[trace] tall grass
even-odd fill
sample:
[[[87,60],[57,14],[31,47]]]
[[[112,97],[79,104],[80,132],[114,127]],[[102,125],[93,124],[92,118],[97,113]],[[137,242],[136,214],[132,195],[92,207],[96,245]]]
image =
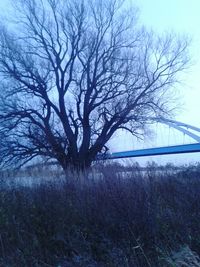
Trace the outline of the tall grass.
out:
[[[32,184],[19,184],[19,179],[5,186],[6,174],[2,179],[2,185],[0,191],[0,266],[16,267],[47,266],[102,267],[106,266],[111,267],[179,266],[174,263],[173,255],[181,249],[187,247],[193,253],[200,254],[200,169],[199,165],[180,170],[174,169],[169,166],[159,171],[154,165],[146,171],[140,171],[139,167],[125,168],[121,172],[119,166],[110,165],[106,166],[97,166],[87,173],[81,174],[69,173],[65,176],[58,170],[46,170],[50,179],[45,174],[45,168],[22,174],[38,181]],[[10,179],[21,176],[21,174],[10,174]],[[41,182],[40,178],[46,182]]]

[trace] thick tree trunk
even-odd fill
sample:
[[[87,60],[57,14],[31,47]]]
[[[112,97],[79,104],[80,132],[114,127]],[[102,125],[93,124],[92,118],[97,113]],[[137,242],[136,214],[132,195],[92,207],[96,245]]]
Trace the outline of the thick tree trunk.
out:
[[[78,155],[75,157],[70,157],[70,159],[67,157],[64,159],[59,160],[59,163],[63,169],[66,174],[68,171],[77,172],[82,172],[90,168],[93,160],[89,157],[81,157]]]
[[[92,163],[92,159],[90,157],[86,156],[84,158],[84,156],[82,157],[77,158],[79,159],[74,159],[72,163],[71,161],[71,165],[74,169],[80,171],[78,170],[83,171],[87,169],[90,168],[90,167]]]

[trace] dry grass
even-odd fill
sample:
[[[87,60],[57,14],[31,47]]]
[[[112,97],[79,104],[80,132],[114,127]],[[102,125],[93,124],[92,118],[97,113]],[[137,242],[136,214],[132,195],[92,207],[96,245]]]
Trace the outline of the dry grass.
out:
[[[0,266],[16,267],[47,266],[101,267],[150,267],[179,266],[175,255],[181,255],[182,264],[184,260],[183,254],[174,252],[186,247],[195,255],[200,255],[200,167],[196,166],[181,170],[174,170],[168,167],[158,171],[155,165],[146,172],[134,167],[121,170],[119,166],[107,165],[109,166],[96,166],[92,171],[82,174],[69,173],[65,176],[58,170],[45,167],[24,173],[17,173],[8,175],[11,182],[9,186],[5,186],[6,175],[2,176],[2,185],[0,191]],[[26,177],[36,182],[26,184],[12,177]]]

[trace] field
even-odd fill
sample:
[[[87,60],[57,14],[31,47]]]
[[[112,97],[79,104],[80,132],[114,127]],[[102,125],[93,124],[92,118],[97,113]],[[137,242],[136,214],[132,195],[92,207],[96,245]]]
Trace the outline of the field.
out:
[[[110,164],[106,166],[100,165],[95,166],[87,173],[77,174],[70,172],[65,175],[57,169],[50,169],[45,166],[27,170],[23,173],[1,173],[0,204],[0,266],[5,267],[51,267],[107,267],[169,267],[180,266],[195,267],[200,266],[200,209],[200,165],[190,166],[178,169],[169,165],[162,168],[152,165],[147,169],[141,171],[139,166],[122,167],[117,164]]]

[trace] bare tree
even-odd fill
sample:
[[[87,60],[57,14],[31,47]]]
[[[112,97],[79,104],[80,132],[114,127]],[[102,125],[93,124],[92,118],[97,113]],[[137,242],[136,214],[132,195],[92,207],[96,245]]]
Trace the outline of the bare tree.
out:
[[[15,18],[13,27],[2,27],[0,37],[0,72],[1,78],[0,109],[0,133],[1,137],[0,150],[1,164],[5,166],[12,164],[19,166],[39,156],[49,159],[56,159],[63,169],[67,169],[70,165],[76,168],[82,168],[90,166],[97,154],[104,151],[108,141],[118,129],[124,129],[136,136],[141,135],[149,117],[169,114],[172,87],[177,81],[178,73],[184,70],[188,62],[187,52],[188,42],[183,38],[179,39],[174,35],[165,35],[161,37],[157,37],[137,25],[136,10],[126,5],[124,1],[112,0],[38,0],[18,0],[20,7]]]

